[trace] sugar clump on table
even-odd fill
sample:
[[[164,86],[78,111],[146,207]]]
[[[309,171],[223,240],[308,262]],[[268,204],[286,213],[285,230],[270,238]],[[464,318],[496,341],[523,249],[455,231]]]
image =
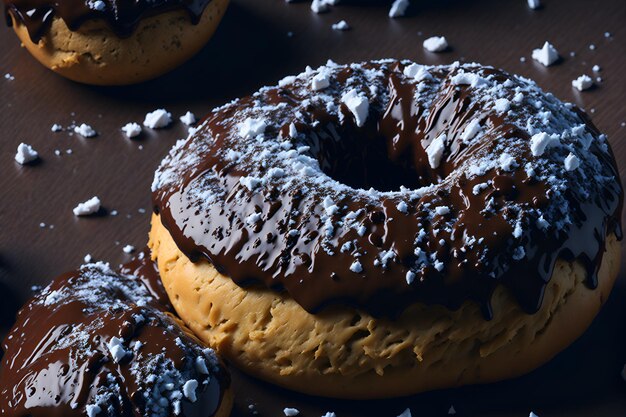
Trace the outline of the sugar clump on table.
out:
[[[188,111],[178,119],[184,124],[188,126],[195,124],[197,120],[195,114],[190,111]]]
[[[24,165],[37,160],[39,156],[36,150],[32,146],[25,143],[20,143],[17,148],[17,150],[14,158],[19,164]]]
[[[552,65],[558,61],[559,57],[558,52],[554,46],[547,41],[546,41],[542,47],[542,48],[532,50],[532,58],[546,67]]]
[[[446,50],[449,46],[447,41],[445,37],[441,36],[433,36],[423,41],[423,46],[427,51],[432,52],[441,52]]]
[[[97,133],[90,125],[83,123],[82,124],[74,127],[73,132],[85,138],[92,138],[98,135],[97,134]]]
[[[534,10],[540,9],[542,5],[540,0],[527,0],[528,7]]]
[[[391,18],[403,17],[405,14],[408,7],[410,3],[409,0],[394,0],[389,10],[388,15]]]
[[[329,11],[330,9],[331,2],[327,0],[313,0],[310,7],[312,11],[319,14],[319,13],[323,13]]]
[[[74,216],[85,216],[97,213],[100,209],[101,203],[100,199],[96,196],[95,196],[90,199],[82,203],[79,203],[73,210]]]
[[[339,21],[339,22],[332,24],[332,29],[334,30],[341,31],[345,31],[350,29],[350,27],[348,23],[344,20]]]
[[[406,408],[402,413],[397,416],[398,417],[412,417],[412,414],[410,409],[408,408]]]
[[[142,130],[141,126],[137,123],[133,122],[129,122],[121,128],[121,129],[128,138],[132,138],[136,137],[141,134]]]
[[[144,120],[143,125],[148,128],[155,129],[164,128],[168,126],[172,123],[172,115],[164,109],[158,109],[151,112],[147,113]]]
[[[572,86],[578,90],[579,91],[584,91],[590,89],[594,84],[593,79],[587,75],[585,74],[584,74],[572,81]]]

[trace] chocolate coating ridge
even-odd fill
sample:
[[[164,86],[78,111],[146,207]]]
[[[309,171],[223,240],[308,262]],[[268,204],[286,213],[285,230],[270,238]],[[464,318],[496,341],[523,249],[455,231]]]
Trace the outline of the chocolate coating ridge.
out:
[[[17,21],[26,26],[32,41],[36,44],[48,29],[55,16],[61,18],[66,24],[70,30],[76,30],[86,21],[92,19],[102,19],[106,21],[111,29],[120,37],[128,37],[143,17],[178,9],[187,10],[193,24],[197,24],[204,10],[211,0],[4,0],[5,14],[8,24],[12,24],[11,15]]]
[[[242,286],[257,283],[286,292],[311,313],[331,303],[348,303],[377,315],[395,315],[412,303],[442,304],[454,310],[469,299],[481,304],[487,318],[491,317],[490,297],[497,284],[506,286],[526,312],[537,312],[557,258],[582,261],[588,271],[588,286],[594,288],[607,234],[621,235],[620,218],[623,192],[613,156],[605,136],[600,134],[583,112],[543,91],[532,81],[478,64],[430,66],[388,60],[341,66],[333,63],[292,77],[214,110],[193,135],[177,144],[158,168],[152,190],[155,210],[181,250],[194,261],[204,256],[220,271]]]
[[[228,374],[211,349],[205,349],[196,338],[187,333],[152,295],[137,276],[115,273],[104,263],[84,265],[80,270],[60,276],[19,311],[15,325],[3,343],[4,356],[0,365],[0,413],[4,416],[65,416],[179,416],[213,416],[219,408],[225,391],[231,385]],[[148,257],[142,260],[148,269],[150,261]]]

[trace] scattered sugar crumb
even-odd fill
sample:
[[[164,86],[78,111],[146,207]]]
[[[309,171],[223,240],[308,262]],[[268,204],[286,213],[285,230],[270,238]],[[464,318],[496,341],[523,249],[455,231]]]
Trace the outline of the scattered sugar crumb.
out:
[[[58,124],[53,124],[51,128],[51,131],[56,133],[57,132],[62,131],[62,126]]]
[[[531,411],[529,415],[529,417],[538,417],[538,415]]]
[[[313,0],[310,7],[313,12],[318,13],[322,13],[326,12],[330,10],[330,2],[326,0]]]
[[[283,412],[286,417],[294,417],[299,415],[299,410],[295,408],[284,408]]]
[[[321,417],[336,417],[336,414],[333,412],[327,412]]]
[[[592,71],[595,72],[599,72],[601,71],[601,67],[599,65],[595,65],[592,67]]]
[[[542,5],[540,0],[527,0],[527,3],[530,9],[536,10],[539,9]]]
[[[121,130],[123,131],[128,138],[132,138],[136,137],[140,134],[141,134],[142,130],[141,126],[137,123],[133,122],[130,122],[123,126]]]
[[[594,44],[590,44],[589,47],[589,49],[593,51],[594,50],[596,49],[596,45]]]
[[[91,263],[93,260],[93,258],[91,254],[86,254],[83,259],[85,263]]]
[[[572,86],[578,90],[581,91],[587,90],[593,86],[594,84],[593,79],[587,75],[584,74],[572,81]]]
[[[532,52],[532,58],[546,67],[551,65],[555,63],[559,58],[558,52],[553,45],[546,41],[541,49],[534,49]]]
[[[36,160],[40,157],[37,152],[33,147],[29,145],[24,143],[20,143],[17,148],[17,151],[15,155],[15,161],[22,165],[24,165]]]
[[[346,21],[344,20],[339,21],[339,22],[332,24],[332,29],[335,30],[341,31],[345,31],[350,29],[350,27]]]
[[[82,123],[81,125],[77,126],[74,127],[73,132],[85,138],[91,138],[97,136],[97,132],[89,125]]]
[[[445,37],[441,36],[433,36],[423,41],[423,48],[430,52],[441,52],[447,49],[449,45]]]
[[[90,199],[82,203],[79,203],[73,210],[74,216],[85,216],[97,213],[100,209],[101,203],[100,199],[96,196],[95,196]]]
[[[187,111],[184,115],[179,118],[181,122],[188,126],[195,124],[197,120],[195,114],[190,111]]]
[[[124,253],[129,254],[133,253],[135,251],[135,247],[131,245],[127,245],[122,248],[124,249],[122,249]]]
[[[15,80],[15,77],[9,73],[6,73],[4,76],[5,79],[9,81],[11,81]]]
[[[394,1],[389,11],[388,16],[391,18],[403,17],[404,16],[409,5],[409,0],[394,0]]]
[[[397,417],[412,417],[412,416],[411,412],[409,408],[407,408]]]
[[[172,122],[172,115],[164,109],[158,109],[151,112],[147,113],[144,120],[143,125],[149,128],[156,129],[163,128],[169,126]]]

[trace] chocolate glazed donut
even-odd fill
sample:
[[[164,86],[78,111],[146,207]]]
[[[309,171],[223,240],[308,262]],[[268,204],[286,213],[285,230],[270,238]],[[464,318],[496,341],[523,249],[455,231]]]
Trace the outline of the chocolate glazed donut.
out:
[[[78,82],[96,85],[125,85],[137,83],[158,77],[181,65],[201,50],[210,39],[217,28],[229,4],[228,0],[4,0],[6,19],[27,51],[43,65],[60,75]]]
[[[17,321],[4,343],[4,356],[0,365],[0,413],[4,416],[84,416],[95,417],[146,416],[228,416],[232,402],[229,375],[212,350],[204,347],[173,318],[157,300],[158,289],[150,291],[144,283],[153,281],[155,268],[146,256],[125,268],[148,273],[143,277],[115,273],[105,264],[90,264],[58,278],[26,304],[18,314]]]
[[[189,139],[179,142],[158,169],[153,186],[154,209],[180,250],[193,261],[205,256],[219,272],[244,287],[255,283],[286,292],[306,310],[315,314],[328,304],[347,303],[378,316],[395,316],[411,303],[440,304],[454,310],[470,299],[480,304],[486,318],[491,318],[490,298],[497,285],[504,285],[527,313],[537,312],[557,259],[582,261],[587,270],[587,286],[593,289],[608,234],[621,238],[620,218],[623,192],[610,146],[582,111],[543,92],[530,80],[479,64],[457,64],[435,67],[387,60],[342,66],[332,63],[296,76],[214,110]]]
[[[111,30],[121,37],[129,36],[142,18],[171,10],[182,9],[187,11],[193,24],[197,24],[205,8],[213,0],[71,0],[3,0],[5,5],[5,15],[8,25],[12,24],[11,14],[18,21],[27,27],[32,42],[37,43],[48,29],[54,17],[60,17],[70,30],[76,30],[86,21],[90,19],[104,19],[108,24]]]

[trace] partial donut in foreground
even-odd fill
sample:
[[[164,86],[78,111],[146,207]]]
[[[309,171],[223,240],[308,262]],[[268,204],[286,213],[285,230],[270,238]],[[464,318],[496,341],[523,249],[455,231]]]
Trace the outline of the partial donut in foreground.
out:
[[[123,85],[132,84],[155,78],[179,66],[198,52],[212,36],[225,13],[229,0],[158,0],[154,1],[140,0],[130,2],[119,0],[68,0],[53,2],[46,0],[4,0],[6,17],[26,49],[41,63],[64,77],[82,83],[100,85]]]
[[[154,209],[150,245],[168,295],[180,317],[201,338],[246,372],[297,391],[334,397],[363,398],[399,396],[432,389],[501,380],[528,372],[551,358],[584,332],[610,293],[619,268],[623,191],[609,143],[582,111],[542,91],[533,81],[479,64],[424,66],[407,61],[386,60],[346,65],[327,63],[214,110],[193,135],[177,144],[158,168],[153,185]]]
[[[83,265],[80,270],[59,277],[20,310],[16,323],[3,343],[4,356],[0,365],[0,415],[46,417],[53,415],[91,417],[149,416],[228,417],[232,406],[232,394],[229,375],[212,350],[205,347],[156,301],[155,297],[137,276],[115,273],[105,263]]]

